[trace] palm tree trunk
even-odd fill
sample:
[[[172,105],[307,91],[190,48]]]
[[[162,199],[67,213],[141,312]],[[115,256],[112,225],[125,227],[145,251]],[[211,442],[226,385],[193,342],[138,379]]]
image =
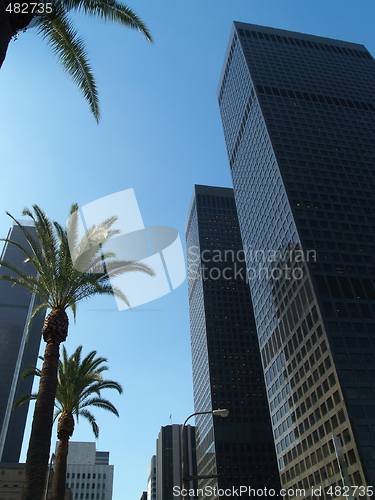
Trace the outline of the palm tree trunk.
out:
[[[0,67],[2,66],[7,50],[10,41],[13,35],[13,30],[11,26],[10,19],[5,9],[9,2],[6,0],[0,0]]]
[[[44,355],[44,360],[41,374],[38,394],[34,412],[32,427],[25,469],[23,489],[21,500],[42,500],[43,496],[48,466],[53,419],[54,403],[57,384],[57,372],[59,356],[59,347],[61,342],[66,339],[68,327],[68,319],[65,311],[60,309],[53,309],[49,314],[45,320],[42,332],[44,340],[47,342]]]
[[[17,32],[27,27],[34,16],[32,13],[32,9],[28,7],[23,7],[24,13],[14,13],[13,3],[29,4],[31,0],[24,0],[20,3],[19,0],[0,0],[0,67],[1,67],[5,58],[8,46],[11,39]],[[6,9],[10,4],[12,12],[5,11]]]
[[[72,435],[74,430],[74,419],[72,413],[62,413],[58,421],[58,436],[59,442],[57,450],[54,473],[52,488],[52,500],[64,500],[66,480],[67,458],[68,453],[69,439]]]

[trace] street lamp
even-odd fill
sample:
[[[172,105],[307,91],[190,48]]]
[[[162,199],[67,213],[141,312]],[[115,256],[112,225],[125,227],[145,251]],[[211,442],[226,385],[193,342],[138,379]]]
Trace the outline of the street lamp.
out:
[[[56,457],[54,453],[52,453],[50,460],[49,466],[48,467],[48,471],[47,475],[45,488],[43,498],[43,500],[46,500],[47,498],[49,482],[50,474],[52,466],[52,463],[54,463],[56,459]]]
[[[216,478],[222,476],[219,474],[204,475],[196,476],[192,476],[186,475],[185,470],[185,446],[184,431],[186,422],[192,417],[196,415],[210,414],[220,416],[225,418],[229,415],[229,410],[225,409],[215,409],[217,410],[204,411],[200,412],[196,412],[188,416],[185,420],[182,426],[181,444],[182,452],[182,489],[185,489],[187,483],[192,480],[201,479]]]

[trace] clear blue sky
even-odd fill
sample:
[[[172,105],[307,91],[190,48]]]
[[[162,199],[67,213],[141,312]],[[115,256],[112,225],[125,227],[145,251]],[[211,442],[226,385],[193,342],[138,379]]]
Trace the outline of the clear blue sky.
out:
[[[80,93],[60,68],[43,40],[32,31],[20,35],[17,41],[11,42],[5,62],[0,71],[0,162],[2,178],[2,193],[0,205],[0,236],[5,237],[10,226],[5,210],[19,218],[23,207],[37,203],[54,219],[64,223],[71,203],[85,204],[123,189],[134,188],[145,224],[171,226],[178,229],[183,241],[185,222],[194,184],[232,186],[216,96],[216,90],[232,23],[236,20],[361,43],[375,56],[375,46],[373,25],[375,6],[373,0],[317,0],[309,2],[300,0],[165,0],[158,2],[147,0],[135,0],[130,5],[149,26],[155,41],[153,46],[135,32],[79,16],[74,17],[76,26],[85,39],[100,93],[102,121],[97,125]],[[155,451],[155,441],[161,426],[183,421],[193,410],[187,289],[186,283],[161,299],[129,311],[118,312],[113,299],[97,299],[80,305],[76,325],[72,320],[66,347],[70,353],[81,343],[85,352],[96,349],[101,356],[107,357],[110,368],[107,376],[122,383],[125,394],[107,393],[119,410],[120,419],[99,409],[95,413],[100,427],[99,450],[110,451],[110,462],[115,465],[114,500],[138,500],[146,486],[148,462]],[[94,441],[89,424],[83,421],[75,429],[73,441]],[[21,459],[25,460],[25,446]]]

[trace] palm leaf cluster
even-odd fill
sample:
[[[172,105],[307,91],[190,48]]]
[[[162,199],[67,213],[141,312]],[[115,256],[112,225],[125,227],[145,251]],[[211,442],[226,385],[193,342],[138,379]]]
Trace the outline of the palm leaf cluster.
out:
[[[102,372],[109,369],[106,365],[107,359],[102,357],[96,357],[97,351],[90,352],[81,362],[81,355],[82,347],[81,345],[69,359],[65,348],[63,345],[62,359],[59,363],[58,374],[58,383],[55,401],[57,409],[54,417],[55,421],[62,413],[70,413],[74,415],[78,421],[80,415],[90,422],[95,437],[99,436],[99,429],[94,416],[87,408],[91,406],[101,408],[109,411],[118,416],[118,411],[111,402],[106,399],[102,398],[100,394],[103,389],[115,389],[121,394],[123,389],[117,382],[103,379]]]
[[[35,238],[9,214],[12,219],[17,223],[25,235],[29,249],[10,239],[3,240],[20,248],[25,255],[25,263],[32,263],[38,272],[36,277],[30,276],[21,269],[4,260],[0,259],[0,264],[14,272],[16,276],[1,276],[1,278],[22,286],[38,296],[39,301],[31,316],[30,321],[39,310],[52,309],[66,310],[70,307],[75,317],[77,302],[95,295],[112,294],[122,299],[128,306],[130,305],[124,293],[119,289],[111,286],[110,278],[129,272],[140,271],[153,276],[153,271],[142,263],[130,261],[117,261],[112,253],[101,253],[101,246],[118,232],[110,228],[118,218],[112,217],[96,226],[92,226],[81,240],[78,239],[78,205],[72,205],[67,228],[62,228],[59,223],[50,221],[46,215],[38,206],[33,206],[35,216],[29,209],[24,209],[23,214],[28,216],[32,219],[36,229],[37,238]]]
[[[99,437],[99,429],[94,416],[88,408],[92,406],[104,409],[118,416],[118,411],[110,401],[101,397],[101,391],[104,389],[116,389],[120,395],[123,391],[121,385],[115,381],[103,379],[102,373],[108,369],[106,363],[107,359],[103,357],[96,357],[98,351],[92,351],[81,361],[82,346],[79,346],[69,358],[65,346],[63,346],[62,353],[62,359],[58,363],[58,381],[55,399],[55,404],[56,410],[54,416],[54,421],[64,413],[75,416],[78,423],[80,416],[88,420],[91,425],[95,437]],[[19,399],[14,406],[14,410],[29,400],[37,400],[37,394],[26,394]],[[23,372],[22,378],[32,375],[40,376],[42,371],[38,368],[33,366]],[[44,361],[44,357],[40,357],[41,360]]]
[[[90,422],[95,437],[99,436],[99,428],[94,415],[88,408],[92,407],[101,408],[119,416],[117,409],[109,400],[101,397],[101,391],[105,389],[114,389],[121,394],[123,389],[120,384],[112,380],[104,380],[102,373],[108,369],[106,364],[107,358],[97,357],[97,351],[91,351],[85,358],[81,360],[82,346],[78,347],[74,353],[69,357],[63,345],[62,360],[58,360],[58,379],[55,400],[55,408],[54,421],[58,419],[57,435],[59,442],[56,453],[55,470],[52,487],[52,500],[63,500],[65,493],[65,483],[69,440],[74,430],[74,416],[77,422],[80,416],[86,419]],[[27,394],[20,398],[15,405],[14,410],[27,401],[37,399],[37,394]],[[36,366],[32,366],[23,373],[23,378],[32,375],[41,376],[42,372]],[[45,359],[40,356],[41,361]]]
[[[152,42],[152,37],[147,27],[137,14],[130,8],[114,0],[44,0],[37,5],[44,4],[45,7],[36,9],[32,22],[33,26],[37,28],[38,32],[46,41],[58,59],[64,69],[81,91],[98,123],[100,116],[98,94],[95,80],[88,59],[84,41],[78,34],[69,16],[70,12],[81,12],[86,15],[95,17],[107,22],[117,23],[133,30],[139,31],[148,41]]]

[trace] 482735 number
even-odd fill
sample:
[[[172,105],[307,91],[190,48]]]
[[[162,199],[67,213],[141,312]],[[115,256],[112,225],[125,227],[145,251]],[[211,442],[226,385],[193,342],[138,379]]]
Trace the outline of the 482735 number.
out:
[[[330,486],[327,491],[326,494],[332,498],[343,496],[348,496],[351,492],[352,496],[355,496],[363,497],[367,495],[372,496],[373,494],[373,486],[364,487],[366,486],[334,486],[336,487]]]
[[[31,2],[31,3],[13,3],[8,4],[5,10],[6,12],[18,14],[41,14],[45,13],[48,14],[52,13],[52,3],[35,3]]]

